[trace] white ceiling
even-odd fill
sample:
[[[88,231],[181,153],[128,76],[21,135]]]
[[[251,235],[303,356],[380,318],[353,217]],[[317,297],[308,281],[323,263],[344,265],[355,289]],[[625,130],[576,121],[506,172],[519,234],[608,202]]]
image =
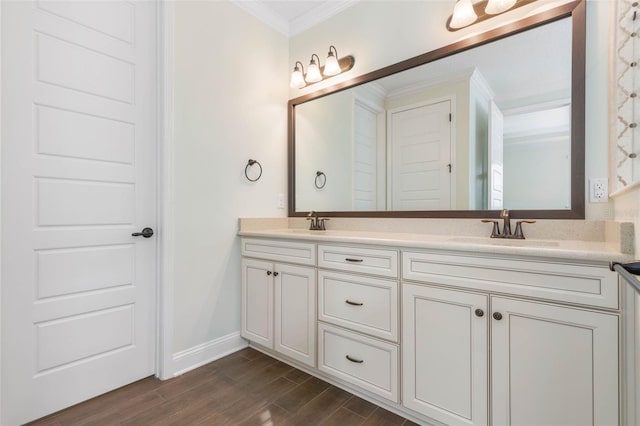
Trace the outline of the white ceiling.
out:
[[[234,3],[266,24],[270,26],[288,37],[301,32],[323,21],[349,7],[360,0],[317,0],[313,1],[309,0],[230,0]]]

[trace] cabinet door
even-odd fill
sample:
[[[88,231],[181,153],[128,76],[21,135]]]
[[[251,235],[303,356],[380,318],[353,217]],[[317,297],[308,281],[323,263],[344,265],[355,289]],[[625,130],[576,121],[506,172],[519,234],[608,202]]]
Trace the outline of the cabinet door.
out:
[[[250,259],[242,259],[242,307],[241,334],[244,338],[270,348],[273,348],[274,341],[273,336],[274,302],[273,293],[274,284],[273,277],[273,263]]]
[[[275,273],[275,350],[310,366],[315,367],[316,355],[315,347],[316,285],[315,268],[276,264]]]
[[[492,297],[492,394],[493,422],[497,425],[618,425],[618,319],[616,315],[592,312],[578,309],[496,297]]]
[[[487,314],[488,296],[421,285],[403,284],[403,324],[402,338],[403,352],[403,406],[449,425],[486,425],[488,421],[488,371]]]

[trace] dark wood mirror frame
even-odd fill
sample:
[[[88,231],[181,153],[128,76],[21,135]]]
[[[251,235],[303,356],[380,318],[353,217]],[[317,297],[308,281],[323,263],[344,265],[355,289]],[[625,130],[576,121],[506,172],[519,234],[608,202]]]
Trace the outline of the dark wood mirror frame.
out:
[[[297,98],[288,101],[288,198],[289,202],[288,213],[289,217],[299,217],[308,215],[305,211],[295,212],[295,107],[300,104],[360,85],[492,42],[560,19],[571,17],[572,25],[571,154],[571,209],[561,210],[510,210],[511,217],[518,218],[557,219],[585,219],[585,54],[586,32],[586,0],[578,0],[541,13],[420,55]],[[474,218],[499,217],[500,210],[434,210],[432,211],[347,211],[317,212],[323,216],[336,217],[454,218]]]

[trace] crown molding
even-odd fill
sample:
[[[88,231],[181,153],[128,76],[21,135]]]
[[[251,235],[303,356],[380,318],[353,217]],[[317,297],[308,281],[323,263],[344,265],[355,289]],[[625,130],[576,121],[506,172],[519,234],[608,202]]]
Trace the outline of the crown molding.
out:
[[[334,0],[332,1],[326,1],[322,4],[310,10],[304,14],[290,22],[289,27],[289,36],[293,36],[302,32],[337,14],[359,2],[361,0]]]
[[[338,0],[326,1],[322,4],[310,10],[292,21],[288,21],[264,4],[264,0],[229,0],[234,4],[264,23],[287,37],[290,37],[304,31],[337,14],[361,0]]]
[[[231,0],[230,1],[234,4],[264,23],[287,37],[290,37],[289,26],[289,22],[281,16],[273,11],[261,1]]]

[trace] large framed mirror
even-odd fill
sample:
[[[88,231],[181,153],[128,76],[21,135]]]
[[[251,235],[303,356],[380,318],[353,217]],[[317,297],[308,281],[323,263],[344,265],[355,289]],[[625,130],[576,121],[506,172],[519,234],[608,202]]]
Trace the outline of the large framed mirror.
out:
[[[289,216],[305,216],[310,209],[328,216],[370,217],[497,217],[501,209],[510,209],[512,217],[572,219],[584,219],[585,35],[586,29],[585,0],[579,0],[544,12],[324,89],[290,100],[288,106]]]

